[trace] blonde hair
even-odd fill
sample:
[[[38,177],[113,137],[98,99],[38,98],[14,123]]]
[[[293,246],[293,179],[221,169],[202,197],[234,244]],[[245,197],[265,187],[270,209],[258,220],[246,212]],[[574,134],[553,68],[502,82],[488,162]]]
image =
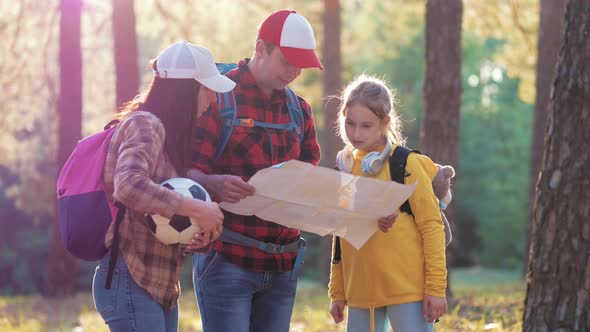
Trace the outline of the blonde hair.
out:
[[[398,102],[395,98],[395,93],[387,84],[384,80],[368,75],[362,74],[348,84],[342,93],[338,119],[338,134],[347,146],[352,146],[346,134],[345,129],[346,109],[353,105],[358,104],[366,107],[370,110],[380,119],[382,124],[389,118],[389,123],[386,129],[386,133],[391,142],[401,145],[405,145],[406,139],[401,132],[402,123],[399,116],[396,112],[394,106]]]

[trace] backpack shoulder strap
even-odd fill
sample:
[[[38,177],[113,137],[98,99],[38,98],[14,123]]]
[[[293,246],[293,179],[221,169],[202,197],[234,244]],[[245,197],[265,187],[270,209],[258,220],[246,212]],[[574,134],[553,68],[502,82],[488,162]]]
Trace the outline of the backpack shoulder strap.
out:
[[[332,264],[339,264],[341,261],[341,240],[339,236],[336,236],[335,238],[334,247],[335,245],[334,252],[332,259]]]
[[[392,156],[389,159],[389,163],[391,179],[396,182],[401,184],[405,184],[405,178],[410,175],[406,170],[407,162],[408,157],[410,153],[417,153],[421,154],[421,152],[417,150],[413,150],[403,146],[399,145],[394,149]],[[413,215],[408,199],[400,207],[401,212],[404,212],[410,215]]]
[[[217,93],[217,99],[220,115],[223,120],[223,123],[221,128],[220,139],[216,149],[214,159],[217,160],[221,155],[229,139],[233,130],[232,122],[236,117],[237,112],[235,95],[233,90],[225,93]],[[224,75],[238,67],[236,63],[216,63],[216,67],[219,72]]]
[[[292,121],[295,125],[295,130],[298,134],[300,143],[304,142],[303,141],[304,121],[303,113],[301,105],[297,96],[290,88],[286,87],[285,91],[288,99],[287,104],[290,116]]]
[[[235,63],[216,63],[216,67],[219,72],[224,75],[231,71],[232,70],[238,67],[239,66]]]
[[[220,157],[225,147],[228,142],[230,137],[233,130],[234,123],[236,119],[237,107],[236,99],[233,90],[225,93],[217,93],[218,108],[221,117],[223,121],[221,128],[221,132],[219,138],[219,140],[214,158],[216,161]]]
[[[115,221],[113,241],[111,247],[108,268],[107,278],[105,282],[105,288],[110,289],[119,252],[119,233],[120,225],[124,217],[126,212],[126,207],[122,204],[116,201],[115,205],[117,206],[118,210]]]

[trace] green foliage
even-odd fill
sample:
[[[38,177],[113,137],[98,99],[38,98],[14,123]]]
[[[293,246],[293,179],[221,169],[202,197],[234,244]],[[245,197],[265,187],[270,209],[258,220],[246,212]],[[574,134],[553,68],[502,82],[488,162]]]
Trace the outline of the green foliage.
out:
[[[394,2],[387,2],[375,3],[365,2],[348,9],[344,14],[347,29],[343,33],[344,45],[343,56],[351,69],[350,75],[344,75],[345,83],[361,73],[383,77],[396,92],[396,98],[398,102],[396,108],[403,120],[403,131],[408,139],[408,146],[417,147],[419,143],[420,117],[422,106],[422,80],[424,72],[424,37],[423,28],[424,2],[415,2],[405,5]]]
[[[480,259],[481,264],[496,266],[517,267],[521,262],[524,233],[527,215],[528,176],[530,148],[532,108],[518,98],[518,79],[507,77],[505,69],[492,61],[492,56],[501,51],[502,41],[492,39],[482,42],[467,34],[463,40],[464,55],[463,70],[464,94],[461,115],[460,158],[457,185],[457,206],[478,219],[479,234],[483,243]]]
[[[464,3],[463,24],[463,32],[468,31],[481,40],[492,38],[503,40],[505,45],[502,51],[489,56],[494,62],[504,65],[509,76],[518,78],[517,88],[519,97],[524,101],[533,104],[535,97],[535,73],[537,42],[537,35],[540,15],[539,10],[539,0],[519,0],[517,1],[469,1]]]

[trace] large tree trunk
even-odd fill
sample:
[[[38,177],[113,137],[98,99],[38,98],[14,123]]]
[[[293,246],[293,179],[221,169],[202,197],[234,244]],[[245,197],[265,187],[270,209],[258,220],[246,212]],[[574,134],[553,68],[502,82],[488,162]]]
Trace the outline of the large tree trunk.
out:
[[[58,117],[59,121],[58,142],[58,165],[60,170],[81,137],[82,99],[82,64],[80,40],[81,36],[80,24],[82,7],[81,0],[60,0],[61,17],[60,26],[60,45],[59,54],[60,76],[60,93],[58,101]],[[75,292],[77,285],[77,261],[65,249],[61,241],[58,222],[56,216],[53,237],[49,253],[47,277],[43,292],[44,296],[62,296],[69,295]]]
[[[527,232],[525,233],[524,270],[526,271],[528,264],[528,259],[530,252],[530,232],[534,206],[534,199],[535,191],[541,166],[544,136],[551,85],[553,81],[561,39],[561,24],[565,8],[566,0],[541,0],[540,5],[540,20],[538,34],[538,51],[536,71],[536,96],[533,123],[530,168],[529,199],[529,214]]]
[[[112,0],[113,14],[112,20],[114,47],[114,59],[116,75],[116,106],[120,107],[122,103],[131,100],[137,94],[139,87],[139,80],[138,55],[135,25],[134,0]]]
[[[449,164],[457,167],[458,162],[459,140],[460,108],[462,95],[461,78],[461,33],[462,13],[463,9],[461,0],[428,0],[426,11],[426,64],[423,90],[424,98],[424,110],[420,138],[420,147],[423,152],[436,162],[442,164]],[[454,219],[454,204],[450,204],[445,213],[451,224]],[[447,268],[451,266],[452,259],[450,250],[447,250]]]
[[[590,135],[590,0],[569,0],[564,21],[565,28],[550,102],[543,159],[540,179],[538,183],[532,227],[531,246],[523,327],[523,331],[590,331],[590,179],[587,174],[590,167],[590,155],[587,148]]]
[[[342,70],[341,59],[341,29],[340,6],[339,0],[324,0],[324,34],[323,38],[324,46],[323,52],[324,78],[324,96],[335,96],[339,93],[342,83],[341,74]],[[326,167],[334,167],[336,159],[336,155],[342,144],[335,131],[335,127],[338,115],[338,110],[339,102],[335,99],[327,98],[325,102],[323,111],[324,117],[324,126],[322,130],[321,159],[321,164]],[[327,236],[322,239],[320,264],[321,268],[321,282],[327,285],[329,280],[330,266],[330,257],[332,240],[332,236]]]

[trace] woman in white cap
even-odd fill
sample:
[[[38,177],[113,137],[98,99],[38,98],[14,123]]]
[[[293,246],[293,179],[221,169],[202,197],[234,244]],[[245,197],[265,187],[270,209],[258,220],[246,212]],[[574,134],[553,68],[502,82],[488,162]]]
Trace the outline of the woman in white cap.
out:
[[[183,264],[183,253],[180,248],[166,245],[158,241],[149,229],[145,220],[145,214],[157,214],[168,217],[178,214],[198,219],[203,232],[195,234],[187,250],[196,250],[207,245],[220,234],[223,215],[217,204],[184,197],[159,185],[163,180],[184,175],[190,164],[190,143],[195,121],[209,106],[216,97],[214,92],[228,92],[236,85],[217,71],[212,55],[206,48],[183,41],[173,44],[162,52],[153,62],[154,77],[146,92],[124,106],[109,125],[117,126],[110,142],[104,172],[106,190],[115,200],[127,207],[127,213],[117,228],[111,225],[105,243],[115,255],[117,261],[109,266],[109,254],[100,262],[93,279],[93,295],[96,307],[111,331],[177,331],[178,321],[179,273]]]

